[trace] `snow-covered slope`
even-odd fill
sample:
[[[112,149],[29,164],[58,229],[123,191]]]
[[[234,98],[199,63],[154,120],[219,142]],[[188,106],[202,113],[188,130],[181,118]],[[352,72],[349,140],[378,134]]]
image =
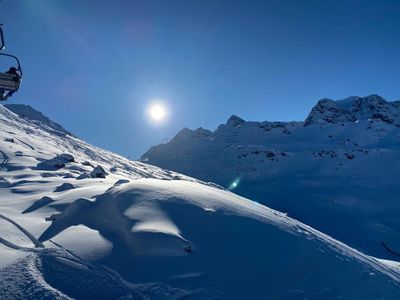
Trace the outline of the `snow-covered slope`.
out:
[[[195,299],[296,299],[312,298],[375,299],[379,298],[394,299],[400,297],[400,276],[393,262],[381,261],[363,254],[283,214],[219,188],[178,174],[141,163],[130,161],[117,155],[90,145],[72,136],[54,134],[52,129],[20,117],[0,105],[0,299],[7,299]]]
[[[55,130],[52,132],[63,135],[67,134],[72,136],[72,134],[66,130],[60,125],[52,121],[47,117],[40,112],[34,109],[30,105],[16,104],[5,104],[4,106],[9,110],[13,112],[22,118],[27,119],[34,123],[38,126],[46,126],[47,131],[51,129]]]
[[[22,118],[0,105],[0,299],[118,299],[296,299],[300,298],[393,299],[400,297],[400,276],[393,262],[384,262],[365,255],[283,214],[224,190],[166,170],[129,160],[104,150],[92,146],[72,136],[52,134],[54,130]]]
[[[183,129],[169,143],[155,146],[143,155],[143,160],[151,164],[166,168],[207,181],[215,182],[232,190],[236,193],[284,212],[368,254],[385,258],[399,260],[399,256],[387,250],[387,246],[395,252],[400,252],[400,181],[398,175],[400,171],[400,102],[388,102],[376,95],[365,97],[352,97],[338,101],[323,99],[314,107],[305,122],[247,122],[234,115],[226,123],[213,132],[200,128],[196,130]]]

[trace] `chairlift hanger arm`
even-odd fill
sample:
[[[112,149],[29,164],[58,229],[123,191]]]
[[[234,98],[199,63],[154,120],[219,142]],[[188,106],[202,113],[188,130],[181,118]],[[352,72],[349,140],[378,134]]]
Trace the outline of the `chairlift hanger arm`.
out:
[[[0,55],[10,57],[14,59],[17,63],[17,69],[20,73],[20,74],[22,78],[23,73],[19,60],[16,56],[10,54],[4,53],[0,53]]]
[[[5,48],[4,33],[3,35],[2,25],[4,25],[0,23],[0,51],[4,49]]]

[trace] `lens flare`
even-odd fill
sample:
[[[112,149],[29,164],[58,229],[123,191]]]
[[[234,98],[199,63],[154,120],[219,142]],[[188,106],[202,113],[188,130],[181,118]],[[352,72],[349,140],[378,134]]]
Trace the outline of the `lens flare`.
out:
[[[228,189],[231,190],[232,190],[238,187],[238,186],[240,182],[240,178],[238,178],[234,180],[230,185]]]

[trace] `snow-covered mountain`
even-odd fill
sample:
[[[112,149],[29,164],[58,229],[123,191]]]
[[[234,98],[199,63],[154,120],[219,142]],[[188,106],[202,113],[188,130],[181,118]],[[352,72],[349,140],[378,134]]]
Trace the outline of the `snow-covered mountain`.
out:
[[[236,193],[281,211],[368,254],[391,259],[399,260],[400,245],[400,101],[389,102],[376,95],[365,97],[352,97],[338,101],[323,99],[318,102],[304,122],[248,122],[235,115],[213,132],[200,128],[195,130],[183,129],[168,143],[152,147],[149,151],[142,156],[143,161],[207,181],[212,181],[232,190]]]
[[[28,119],[29,120],[39,127],[42,126],[46,126],[46,130],[53,129],[55,133],[63,135],[68,135],[72,136],[72,134],[66,130],[60,125],[54,122],[40,112],[34,109],[30,105],[16,104],[5,104],[4,106],[9,110],[13,112],[22,118]]]
[[[350,97],[346,99],[334,101],[334,100],[325,98],[319,101],[305,121],[305,126],[316,124],[326,124],[330,123],[337,124],[343,122],[355,122],[359,120],[380,120],[386,123],[393,124],[398,127],[400,126],[400,101],[387,102],[387,101],[378,95],[371,95],[367,97]]]
[[[300,298],[395,299],[400,297],[400,273],[396,263],[367,256],[283,214],[236,195],[213,184],[201,182],[177,173],[126,159],[117,155],[90,145],[68,134],[55,134],[54,129],[46,123],[21,117],[0,105],[0,299],[219,299],[296,299]],[[208,134],[200,130],[198,134]]]

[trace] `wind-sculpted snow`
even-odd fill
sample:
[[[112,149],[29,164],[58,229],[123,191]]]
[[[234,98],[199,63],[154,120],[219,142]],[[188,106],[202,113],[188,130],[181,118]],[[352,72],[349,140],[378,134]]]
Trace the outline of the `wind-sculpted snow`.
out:
[[[117,184],[93,200],[78,199],[70,204],[60,213],[51,216],[52,223],[38,239],[43,242],[50,240],[74,226],[83,225],[98,232],[113,245],[112,251],[96,261],[115,270],[130,282],[160,282],[194,294],[202,290],[201,298],[217,297],[233,299],[275,297],[281,298],[314,297],[324,297],[335,298],[346,294],[349,298],[358,297],[373,299],[382,295],[394,297],[400,294],[397,282],[400,278],[397,273],[374,259],[365,256],[342,244],[337,242],[306,226],[270,209],[227,192],[185,181],[167,181],[144,179],[129,183]],[[79,236],[69,238],[79,240]],[[363,289],[368,285],[368,291]]]
[[[283,214],[236,195],[213,184],[201,182],[180,174],[126,159],[110,152],[97,148],[69,135],[61,136],[16,115],[0,106],[0,299],[296,299],[300,298],[395,299],[400,297],[400,277],[396,264],[367,256]],[[269,159],[289,159],[279,151],[264,152]],[[208,136],[208,131],[197,131],[198,136]],[[250,147],[246,151],[257,151]],[[277,123],[274,128],[282,128]]]
[[[388,102],[376,95],[365,97],[351,97],[344,100],[335,101],[328,99],[321,100],[313,109],[305,122],[246,122],[235,116],[231,117],[226,124],[221,125],[214,131],[184,129],[168,143],[155,146],[142,156],[147,163],[179,172],[206,181],[214,182],[243,196],[284,212],[368,254],[386,259],[399,260],[400,256],[393,254],[400,251],[400,204],[399,200],[400,146],[400,101]],[[383,243],[390,246],[391,252],[383,247]]]

